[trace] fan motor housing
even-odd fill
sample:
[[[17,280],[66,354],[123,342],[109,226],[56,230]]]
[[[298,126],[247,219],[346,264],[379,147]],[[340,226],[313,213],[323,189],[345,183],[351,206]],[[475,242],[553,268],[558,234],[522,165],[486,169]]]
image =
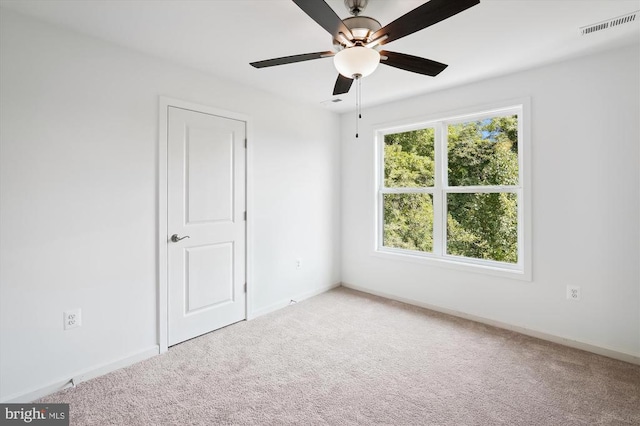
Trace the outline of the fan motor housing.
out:
[[[372,18],[364,16],[353,16],[343,20],[344,25],[350,30],[354,37],[352,41],[357,44],[359,43],[364,44],[371,41],[370,36],[377,31],[382,28],[380,22]],[[333,43],[336,50],[341,50],[346,46],[338,40],[334,39]]]

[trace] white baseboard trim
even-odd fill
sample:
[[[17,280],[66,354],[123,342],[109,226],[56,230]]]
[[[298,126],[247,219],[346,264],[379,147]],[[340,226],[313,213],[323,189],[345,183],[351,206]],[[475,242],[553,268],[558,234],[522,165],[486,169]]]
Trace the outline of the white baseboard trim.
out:
[[[343,287],[401,302],[438,312],[470,320],[499,328],[517,332],[526,335],[566,346],[634,364],[640,365],[640,357],[632,354],[571,339],[528,328],[486,318],[454,310],[433,305],[409,298],[394,295],[389,293],[376,291],[363,287],[346,283],[342,283]]]
[[[116,361],[107,363],[79,371],[75,373],[69,378],[58,380],[50,384],[27,391],[10,395],[1,401],[3,403],[28,403],[51,394],[60,390],[73,386],[72,381],[77,384],[108,373],[134,364],[159,354],[159,347],[157,345],[122,358]]]
[[[261,316],[278,310],[288,306],[293,299],[296,303],[304,300],[323,293],[335,288],[341,286],[341,283],[337,283],[294,295],[284,300],[279,301],[270,305],[266,307],[255,310],[247,316],[247,320],[251,320]]]

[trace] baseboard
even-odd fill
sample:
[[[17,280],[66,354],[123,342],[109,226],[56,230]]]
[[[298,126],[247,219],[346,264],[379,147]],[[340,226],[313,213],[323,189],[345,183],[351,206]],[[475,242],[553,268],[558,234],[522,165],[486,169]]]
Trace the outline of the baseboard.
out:
[[[159,346],[155,346],[122,358],[116,361],[100,365],[76,372],[69,378],[59,380],[44,386],[36,388],[26,392],[18,393],[9,396],[0,402],[5,403],[28,403],[51,394],[58,391],[88,380],[131,365],[159,354]]]
[[[298,302],[312,297],[323,293],[335,288],[339,287],[342,283],[337,283],[294,295],[286,299],[279,301],[268,306],[254,311],[248,315],[247,320],[255,319],[256,318],[278,310],[283,308],[289,305],[293,301]]]
[[[346,283],[342,283],[343,287],[401,302],[438,312],[470,320],[499,328],[517,332],[526,335],[566,346],[634,364],[640,365],[640,356],[635,355],[559,336],[531,329],[462,312],[425,303],[420,301],[370,289]]]

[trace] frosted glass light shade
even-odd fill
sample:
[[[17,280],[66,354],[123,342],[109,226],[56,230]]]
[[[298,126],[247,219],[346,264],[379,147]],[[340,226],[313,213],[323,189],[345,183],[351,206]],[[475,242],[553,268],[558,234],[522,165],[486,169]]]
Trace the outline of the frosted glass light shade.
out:
[[[357,74],[361,77],[366,77],[375,71],[380,61],[380,54],[376,50],[360,46],[356,46],[347,48],[337,53],[334,57],[334,65],[340,74],[348,78],[354,78]]]

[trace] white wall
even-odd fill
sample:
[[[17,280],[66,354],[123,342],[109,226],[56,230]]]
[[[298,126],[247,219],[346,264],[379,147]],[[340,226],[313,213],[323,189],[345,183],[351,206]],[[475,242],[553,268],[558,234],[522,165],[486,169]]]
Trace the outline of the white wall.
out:
[[[624,49],[564,62],[529,71],[368,109],[363,114],[359,140],[354,139],[353,113],[342,116],[343,193],[342,280],[345,285],[451,311],[582,343],[636,357],[640,356],[640,173],[640,62],[638,44]],[[531,97],[532,161],[533,281],[525,282],[372,256],[374,220],[373,199],[375,189],[373,173],[374,156],[373,125],[432,115],[520,97]],[[566,284],[581,285],[582,300],[578,302],[565,300]]]
[[[252,297],[254,313],[267,312],[289,301],[327,288],[340,281],[340,185],[339,117],[325,110],[296,105],[267,94],[35,21],[2,9],[0,27],[1,122],[0,229],[0,397],[2,401],[36,395],[43,389],[51,391],[75,375],[157,353],[157,216],[158,96],[164,95],[252,116],[253,199],[252,224]],[[81,307],[83,326],[78,329],[63,332],[62,311]],[[303,268],[295,269],[295,258],[303,258]]]

